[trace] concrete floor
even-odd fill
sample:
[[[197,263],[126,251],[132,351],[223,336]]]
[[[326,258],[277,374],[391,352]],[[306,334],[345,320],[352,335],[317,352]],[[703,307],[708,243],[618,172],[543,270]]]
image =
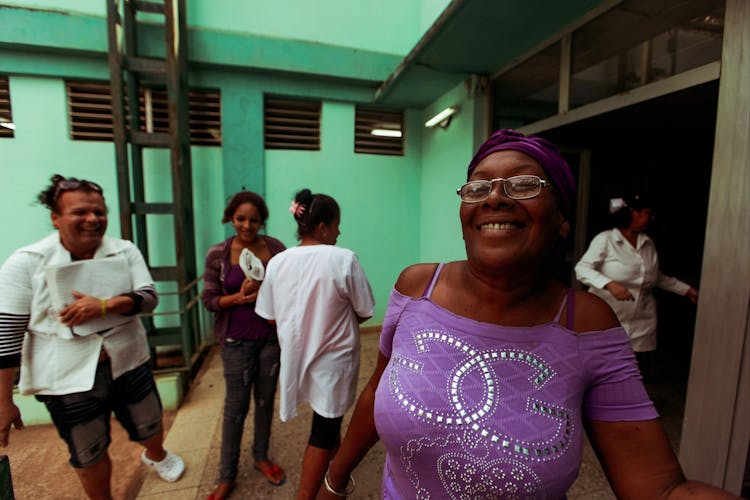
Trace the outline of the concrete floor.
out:
[[[113,443],[110,449],[114,465],[113,494],[116,499],[191,500],[205,498],[217,482],[224,387],[220,355],[216,346],[209,354],[200,372],[193,383],[182,406],[176,413],[166,413],[165,423],[169,426],[166,442],[167,448],[181,455],[188,465],[184,477],[176,483],[165,483],[139,463],[140,447],[130,442],[118,424],[113,423]],[[10,448],[5,449],[10,458],[16,499],[76,499],[85,497],[73,471],[68,465],[65,447],[50,425],[28,427],[24,432],[12,431]],[[276,419],[273,425],[270,457],[286,471],[287,481],[281,488],[270,485],[261,474],[253,469],[250,455],[252,415],[248,416],[243,442],[238,481],[232,499],[294,499],[301,466],[301,459],[308,435],[311,415],[309,407],[303,405],[300,409],[300,416],[291,422],[283,423]],[[569,499],[610,499],[614,497],[592,450],[587,444],[579,477],[567,495]],[[663,417],[668,434],[674,446],[678,443],[684,391],[668,386],[652,385],[649,389]],[[363,499],[378,499],[384,455],[382,446],[376,445],[354,473],[357,480],[357,492],[350,498]],[[378,334],[364,334],[363,339],[362,365],[359,382],[360,389],[369,377],[377,357]],[[345,430],[348,420],[348,414],[343,425]]]

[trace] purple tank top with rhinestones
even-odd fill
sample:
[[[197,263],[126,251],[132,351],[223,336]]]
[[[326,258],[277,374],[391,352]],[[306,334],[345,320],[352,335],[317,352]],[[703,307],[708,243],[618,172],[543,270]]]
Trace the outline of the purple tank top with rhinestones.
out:
[[[582,418],[613,421],[641,421],[658,417],[642,383],[627,336],[622,328],[578,334],[558,323],[559,316],[552,322],[530,327],[508,327],[474,321],[457,315],[429,301],[436,277],[424,295],[416,300],[392,291],[379,348],[390,360],[375,394],[375,423],[387,451],[383,482],[383,498],[454,498],[563,498],[579,472],[583,441]]]

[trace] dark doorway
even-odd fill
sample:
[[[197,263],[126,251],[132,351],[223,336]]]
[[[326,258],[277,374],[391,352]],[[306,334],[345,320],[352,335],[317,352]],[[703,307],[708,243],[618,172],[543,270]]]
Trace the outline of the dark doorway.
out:
[[[698,287],[700,279],[713,151],[718,95],[718,80],[549,131],[539,134],[563,147],[589,149],[591,170],[587,232],[587,243],[600,231],[606,228],[609,199],[631,193],[644,193],[655,201],[656,222],[647,231],[657,245],[661,271]],[[654,384],[649,384],[649,391],[663,385],[670,388],[670,400],[659,404],[657,395],[652,395],[663,413],[666,409],[662,405],[674,403],[681,419],[691,353],[696,309],[686,298],[657,290],[658,312],[658,348],[656,352]]]

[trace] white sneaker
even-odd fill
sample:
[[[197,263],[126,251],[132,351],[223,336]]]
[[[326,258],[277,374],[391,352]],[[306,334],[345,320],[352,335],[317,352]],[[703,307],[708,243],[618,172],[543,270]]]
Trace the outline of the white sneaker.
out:
[[[162,479],[168,482],[176,482],[181,476],[185,469],[184,461],[178,456],[168,451],[166,457],[162,460],[158,462],[149,459],[146,455],[146,450],[144,450],[141,456],[142,462],[152,469],[156,471]]]

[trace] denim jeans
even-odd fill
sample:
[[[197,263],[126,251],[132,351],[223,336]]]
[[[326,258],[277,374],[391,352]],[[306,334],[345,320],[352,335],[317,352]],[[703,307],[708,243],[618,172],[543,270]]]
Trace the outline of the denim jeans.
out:
[[[226,388],[222,433],[220,478],[221,482],[231,482],[236,479],[244,424],[249,408],[251,391],[255,398],[253,457],[255,461],[266,460],[269,445],[280,361],[280,348],[275,334],[264,339],[227,342],[221,350]]]

